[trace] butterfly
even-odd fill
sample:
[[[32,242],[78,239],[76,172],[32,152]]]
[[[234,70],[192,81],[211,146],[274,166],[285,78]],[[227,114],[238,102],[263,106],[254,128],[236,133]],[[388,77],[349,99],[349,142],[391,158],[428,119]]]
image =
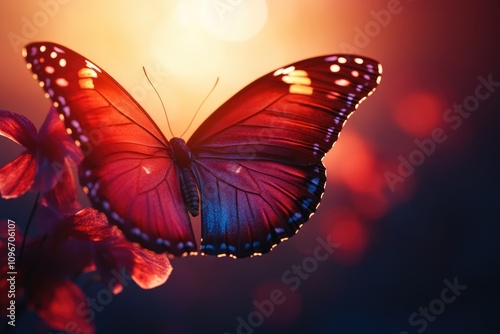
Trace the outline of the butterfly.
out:
[[[155,252],[167,252],[171,257],[201,253],[206,255],[229,256],[239,258],[267,253],[282,241],[294,235],[317,209],[325,188],[327,171],[321,160],[335,143],[346,120],[364,99],[373,93],[381,79],[382,66],[372,59],[351,55],[328,55],[307,59],[282,67],[263,76],[243,88],[208,117],[187,141],[176,137],[168,140],[149,115],[120,84],[95,63],[64,46],[49,42],[27,44],[23,52],[27,65],[58,111],[74,141],[81,149],[85,157],[79,169],[80,183],[95,208],[105,213],[109,221],[119,227],[128,238]],[[197,246],[190,220],[201,212],[201,247]]]

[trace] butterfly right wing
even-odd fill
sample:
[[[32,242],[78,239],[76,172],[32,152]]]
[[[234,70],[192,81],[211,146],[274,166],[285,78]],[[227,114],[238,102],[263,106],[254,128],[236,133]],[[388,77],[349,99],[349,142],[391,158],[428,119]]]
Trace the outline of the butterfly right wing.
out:
[[[69,132],[85,156],[80,168],[80,181],[94,207],[104,212],[110,221],[122,229],[130,240],[139,242],[143,246],[157,252],[165,252],[177,256],[196,252],[197,248],[189,218],[180,190],[179,179],[173,159],[172,148],[156,124],[135,100],[108,74],[83,56],[63,46],[48,42],[27,44],[24,54],[29,67],[61,115]]]
[[[202,123],[187,143],[193,156],[193,170],[199,182],[201,195],[202,235],[201,251],[210,255],[242,257],[251,256],[268,252],[283,240],[292,237],[317,209],[326,184],[326,171],[321,160],[336,141],[347,119],[355,110],[377,87],[381,79],[382,67],[376,60],[354,55],[327,55],[307,59],[287,65],[259,78],[241,90],[220,107]]]

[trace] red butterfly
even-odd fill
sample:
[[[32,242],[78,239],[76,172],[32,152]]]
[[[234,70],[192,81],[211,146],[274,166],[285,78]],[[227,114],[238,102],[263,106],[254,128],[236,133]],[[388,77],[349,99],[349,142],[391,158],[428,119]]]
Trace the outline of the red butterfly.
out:
[[[174,137],[169,141],[142,107],[107,73],[88,59],[63,46],[48,42],[30,44],[23,50],[27,63],[65,122],[66,127],[85,156],[80,168],[80,181],[95,208],[99,209],[131,239],[156,252],[166,252],[175,256],[197,253],[198,249],[188,215],[197,216],[201,207],[202,231],[201,252],[205,254],[244,257],[266,253],[281,241],[293,236],[315,211],[320,202],[326,182],[326,170],[321,160],[334,144],[347,118],[367,96],[373,92],[380,81],[381,65],[371,59],[350,55],[330,55],[313,58],[294,63],[267,74],[245,87],[220,107],[199,127],[188,141]]]

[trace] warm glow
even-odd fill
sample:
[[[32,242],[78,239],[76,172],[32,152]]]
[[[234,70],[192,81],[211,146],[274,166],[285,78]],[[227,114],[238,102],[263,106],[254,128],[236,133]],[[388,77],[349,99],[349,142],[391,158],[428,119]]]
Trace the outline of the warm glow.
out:
[[[423,92],[414,92],[400,98],[392,109],[392,114],[394,122],[405,132],[413,136],[427,136],[438,126],[442,116],[443,109],[439,100],[433,93]]]
[[[368,240],[366,229],[354,212],[348,209],[339,209],[331,212],[331,221],[328,226],[328,233],[331,237],[332,242],[339,245],[337,250],[333,253],[333,257],[338,261],[345,264],[355,264],[361,260],[363,253],[367,246]]]
[[[380,175],[375,170],[375,163],[373,153],[365,141],[358,135],[352,132],[345,132],[340,135],[339,141],[330,155],[327,155],[327,159],[332,162],[335,167],[332,173],[333,177],[342,181],[350,188],[354,191],[364,193],[369,193],[377,189],[381,182]]]
[[[315,333],[418,332],[427,320],[429,332],[477,333],[491,325],[477,305],[489,305],[491,295],[472,296],[478,282],[494,283],[495,256],[489,255],[495,244],[494,204],[496,199],[495,165],[498,153],[494,143],[500,94],[496,35],[498,4],[491,0],[472,7],[468,2],[392,1],[206,0],[96,1],[39,0],[35,1],[2,1],[1,109],[21,114],[34,123],[6,129],[24,132],[22,142],[32,147],[46,137],[49,142],[36,152],[54,152],[60,144],[41,125],[50,107],[57,106],[61,129],[71,128],[67,144],[81,145],[85,161],[79,168],[72,162],[76,185],[99,202],[104,201],[123,216],[133,211],[144,213],[142,224],[159,232],[177,225],[174,205],[185,214],[173,163],[145,204],[114,205],[134,191],[132,183],[101,183],[120,169],[129,174],[134,165],[144,179],[161,169],[170,152],[159,140],[138,146],[137,131],[122,117],[116,133],[106,124],[93,121],[110,112],[110,107],[87,111],[93,122],[84,121],[85,106],[96,107],[91,98],[111,102],[118,92],[108,84],[114,80],[139,103],[168,139],[182,134],[186,141],[215,110],[248,84],[269,73],[272,83],[260,87],[248,105],[233,102],[234,114],[227,114],[227,121],[241,121],[241,135],[250,138],[247,146],[229,142],[225,148],[236,161],[238,153],[255,152],[267,147],[282,154],[278,143],[291,132],[296,143],[312,153],[303,174],[297,171],[293,182],[269,183],[267,191],[283,189],[281,198],[294,198],[289,192],[304,179],[317,178],[314,165],[319,163],[324,145],[334,139],[345,118],[341,108],[351,109],[363,102],[345,124],[337,142],[322,160],[327,172],[326,188],[317,211],[294,236],[263,256],[249,259],[202,257],[175,258],[173,275],[161,288],[143,292],[131,279],[130,273],[146,278],[158,271],[135,271],[150,261],[131,262],[131,253],[118,244],[107,252],[100,251],[102,244],[81,248],[80,230],[66,243],[60,236],[66,228],[54,232],[47,217],[51,194],[41,189],[40,205],[36,205],[37,189],[20,198],[1,203],[2,217],[16,220],[18,227],[16,254],[21,250],[23,232],[33,207],[37,208],[23,250],[23,260],[16,259],[16,317],[20,331],[103,333],[142,331],[157,333]],[[276,232],[275,241],[289,225],[268,223],[261,231],[242,222],[251,218],[242,208],[251,197],[270,200],[274,194],[259,194],[258,187],[243,185],[253,192],[230,191],[242,207],[210,226],[203,227],[206,242],[212,245],[214,231],[224,228],[225,218],[232,221],[218,240],[240,242],[242,234]],[[470,287],[452,305],[442,301],[443,281],[455,278]],[[211,155],[220,161],[219,148],[225,144],[224,121],[204,124],[205,128],[216,126],[218,142],[206,152],[190,145],[195,155]],[[253,160],[227,168],[232,183],[241,177],[258,178],[260,174],[245,167],[255,165]],[[380,83],[383,67],[361,57],[382,61],[385,72],[376,93],[365,101],[358,94],[367,92],[366,81]],[[99,267],[114,264],[104,272],[81,275],[76,265],[98,261]],[[207,196],[202,196],[200,215],[192,220],[196,241],[201,238],[201,214],[206,214]],[[61,177],[58,164],[36,158],[36,168]],[[229,191],[228,180],[201,185],[200,191]],[[413,170],[400,161],[418,157],[425,141],[427,153]],[[324,63],[309,67],[289,65],[310,57],[321,57]],[[252,128],[277,134],[271,147],[262,144],[270,136],[258,135],[252,139]],[[0,157],[2,169],[14,152],[1,141]],[[113,146],[113,136],[122,130],[130,134],[130,141]],[[75,60],[71,52],[49,46],[48,42],[58,43],[83,55],[87,60]],[[163,220],[149,223],[155,204],[165,209]],[[442,129],[447,140],[432,147],[431,140],[435,129]],[[265,115],[282,111],[286,119],[260,124]],[[158,195],[169,190],[180,196],[172,202],[158,202]],[[254,107],[267,108],[255,122],[244,115]],[[304,188],[297,204],[305,207],[314,183]],[[198,181],[207,165],[202,157],[193,167]],[[318,243],[318,238],[339,244],[330,254]],[[285,293],[283,303],[270,302],[273,290]],[[313,105],[317,110],[305,119],[297,110]],[[78,196],[83,208],[93,205],[80,188]],[[157,156],[138,166],[144,155],[133,153],[137,149]],[[387,171],[399,178],[393,189],[384,175]],[[50,310],[57,329],[42,323]],[[76,289],[50,291],[60,281]],[[172,130],[168,128],[163,106],[153,88],[161,95]],[[17,153],[35,150],[11,143]],[[124,154],[103,156],[117,148],[130,151]],[[303,137],[304,127],[318,130],[316,134]],[[41,83],[31,79],[31,69],[38,71]],[[278,95],[268,89],[274,85],[285,87]],[[110,282],[120,282],[124,277],[122,294]],[[27,175],[19,167],[15,176],[24,181]],[[32,185],[45,187],[43,174]],[[114,105],[126,109],[127,97]],[[122,165],[114,162],[124,156],[130,160]],[[276,98],[277,104],[264,103],[266,97]],[[112,253],[128,262],[113,262]],[[146,124],[149,117],[140,114],[138,121]],[[276,213],[289,209],[279,202]],[[37,47],[22,49],[30,42],[38,42]],[[64,252],[57,252],[58,244],[64,244]],[[426,319],[419,307],[429,310]],[[263,173],[282,173],[278,168]],[[153,311],[137,308],[146,304]],[[325,123],[314,123],[316,115]],[[91,248],[100,252],[91,257]],[[454,298],[449,290],[444,298]],[[143,66],[152,82],[145,78]],[[40,252],[50,246],[49,254]],[[94,166],[106,166],[97,172]]]
[[[197,24],[217,38],[222,40],[235,41],[241,41],[250,39],[258,33],[264,26],[267,20],[268,13],[266,1],[260,0],[245,1],[241,0],[228,1],[222,0],[204,0],[200,1],[181,1],[178,6],[182,6],[189,7],[190,11],[197,16],[195,20]],[[183,12],[187,11],[184,7]]]

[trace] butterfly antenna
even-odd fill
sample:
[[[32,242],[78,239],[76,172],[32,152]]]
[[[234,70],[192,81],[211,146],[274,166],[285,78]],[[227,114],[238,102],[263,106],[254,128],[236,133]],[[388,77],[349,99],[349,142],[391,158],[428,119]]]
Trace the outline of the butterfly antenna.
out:
[[[146,77],[149,83],[155,92],[159,99],[161,103],[166,119],[169,130],[172,137],[175,137],[172,130],[164,104],[160,95],[152,83],[146,71],[145,67],[143,67],[143,70]]]
[[[213,86],[196,111],[190,122],[185,130],[181,135],[180,137],[182,138],[192,124],[199,111],[205,102],[217,86],[219,79],[219,77],[217,77],[215,82]]]

